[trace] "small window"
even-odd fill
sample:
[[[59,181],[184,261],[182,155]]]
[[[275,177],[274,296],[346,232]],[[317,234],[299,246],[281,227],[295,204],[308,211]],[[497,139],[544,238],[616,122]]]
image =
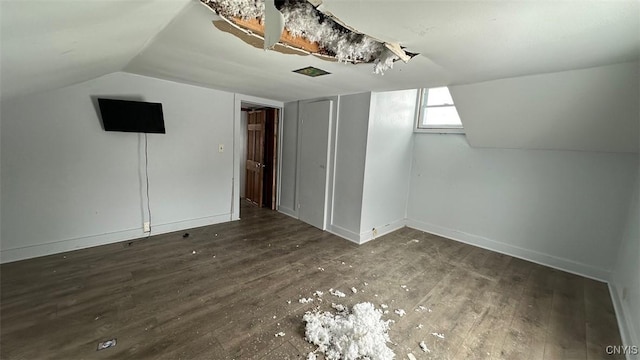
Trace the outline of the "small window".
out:
[[[417,131],[427,132],[450,133],[464,133],[463,127],[459,116],[448,88],[446,87],[440,87],[436,88],[422,89],[419,100],[420,108],[418,113],[417,126]]]

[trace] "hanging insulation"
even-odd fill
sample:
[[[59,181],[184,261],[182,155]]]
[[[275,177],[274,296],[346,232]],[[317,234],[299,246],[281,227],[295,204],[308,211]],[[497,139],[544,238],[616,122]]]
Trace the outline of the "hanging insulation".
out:
[[[318,10],[306,0],[288,0],[283,3],[279,10],[284,15],[285,28],[291,36],[303,38],[319,45],[321,55],[327,55],[334,58],[339,62],[362,63],[374,63],[374,73],[383,75],[386,70],[393,68],[393,62],[401,59],[397,52],[402,56],[402,60],[406,61],[416,54],[407,55],[398,45],[390,46],[369,36],[353,31],[340,24]],[[264,20],[265,5],[264,0],[201,0],[201,2],[209,7],[219,15],[225,18],[255,19]]]

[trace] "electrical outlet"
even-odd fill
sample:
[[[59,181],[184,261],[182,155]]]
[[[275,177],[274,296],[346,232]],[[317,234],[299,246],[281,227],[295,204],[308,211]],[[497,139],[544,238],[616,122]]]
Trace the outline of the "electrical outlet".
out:
[[[219,144],[219,149],[218,149],[220,153],[224,152],[224,144]]]
[[[144,222],[143,225],[143,231],[146,233],[151,231],[150,226],[150,222]]]

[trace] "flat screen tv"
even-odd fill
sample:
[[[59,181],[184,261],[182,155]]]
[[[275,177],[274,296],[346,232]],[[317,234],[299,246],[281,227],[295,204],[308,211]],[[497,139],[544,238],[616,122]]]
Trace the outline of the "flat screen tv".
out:
[[[109,99],[99,98],[98,101],[103,124],[105,131],[136,132],[141,133],[165,133],[165,128],[161,103],[155,103],[135,101]]]

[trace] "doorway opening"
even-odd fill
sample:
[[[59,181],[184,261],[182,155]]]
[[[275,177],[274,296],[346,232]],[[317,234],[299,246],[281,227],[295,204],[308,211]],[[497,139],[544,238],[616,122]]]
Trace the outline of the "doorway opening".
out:
[[[247,103],[241,103],[241,142],[240,165],[240,195],[242,203],[241,212],[250,206],[275,210],[277,206],[278,170],[279,125],[280,109],[255,105]]]

